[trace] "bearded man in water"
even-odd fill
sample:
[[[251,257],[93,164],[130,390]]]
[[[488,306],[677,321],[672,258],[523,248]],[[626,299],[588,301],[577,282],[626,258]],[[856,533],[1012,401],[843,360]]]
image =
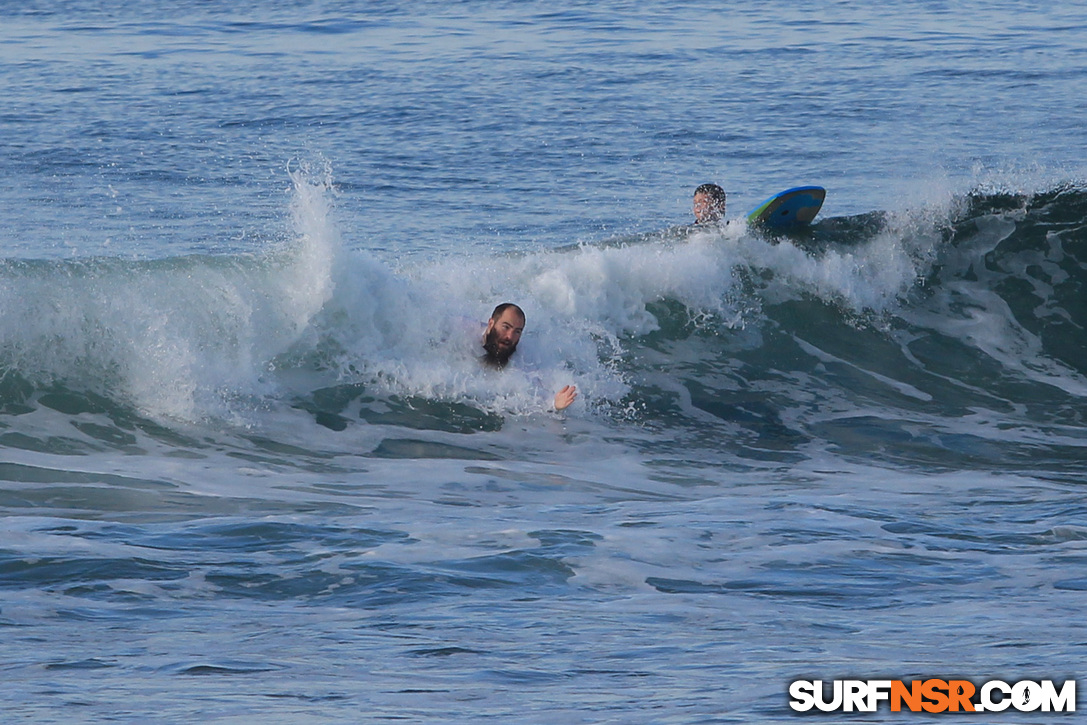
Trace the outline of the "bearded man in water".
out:
[[[499,369],[504,368],[515,351],[524,329],[526,318],[520,307],[512,303],[502,303],[495,308],[484,332],[482,341],[485,352],[482,360],[486,365]],[[566,385],[555,395],[554,406],[557,411],[561,411],[568,407],[577,397],[576,386]]]

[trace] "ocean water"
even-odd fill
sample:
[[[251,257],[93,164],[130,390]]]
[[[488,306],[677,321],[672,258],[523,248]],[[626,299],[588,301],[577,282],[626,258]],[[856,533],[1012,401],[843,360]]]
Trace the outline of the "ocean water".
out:
[[[1077,679],[1087,652],[1079,621],[1087,604],[1087,255],[1087,9],[1080,4],[910,2],[802,4],[456,2],[397,4],[46,0],[0,6],[0,713],[9,722],[366,722],[705,723],[795,722],[787,691],[793,679]],[[747,227],[743,215],[771,193],[804,183],[825,185],[829,196],[813,228],[778,238]],[[479,324],[504,300],[525,307],[526,334],[508,370],[480,366]],[[729,192],[726,225],[690,228],[692,188],[711,180]],[[579,401],[560,415],[549,404],[562,385],[577,385]],[[1038,722],[1060,715],[1007,711],[992,722]],[[855,721],[941,721],[882,710]]]

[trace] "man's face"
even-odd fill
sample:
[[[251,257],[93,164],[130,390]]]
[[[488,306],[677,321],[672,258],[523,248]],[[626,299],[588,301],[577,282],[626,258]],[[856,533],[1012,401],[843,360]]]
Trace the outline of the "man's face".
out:
[[[497,320],[490,320],[484,337],[484,347],[488,354],[488,357],[499,364],[504,365],[515,351],[522,334],[525,322],[524,318],[513,308],[507,308]]]
[[[721,210],[718,205],[709,194],[702,192],[695,194],[693,198],[693,213],[697,223],[705,223],[719,220],[722,215]]]

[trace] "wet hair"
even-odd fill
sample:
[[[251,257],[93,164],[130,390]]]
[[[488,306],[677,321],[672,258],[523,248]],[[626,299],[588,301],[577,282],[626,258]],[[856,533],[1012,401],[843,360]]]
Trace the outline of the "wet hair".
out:
[[[726,192],[719,186],[712,183],[704,183],[696,188],[694,195],[705,194],[710,197],[714,204],[724,210],[726,199]]]
[[[518,313],[522,320],[528,321],[522,309],[518,305],[508,302],[497,305],[493,312],[490,319],[496,321],[504,314],[507,309],[512,308]]]

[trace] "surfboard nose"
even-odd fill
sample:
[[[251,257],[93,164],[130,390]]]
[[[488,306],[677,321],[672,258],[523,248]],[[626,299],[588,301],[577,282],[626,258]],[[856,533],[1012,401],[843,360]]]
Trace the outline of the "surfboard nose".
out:
[[[750,224],[774,230],[783,230],[808,224],[816,217],[825,199],[826,191],[823,187],[812,186],[790,188],[772,196],[747,215]]]

